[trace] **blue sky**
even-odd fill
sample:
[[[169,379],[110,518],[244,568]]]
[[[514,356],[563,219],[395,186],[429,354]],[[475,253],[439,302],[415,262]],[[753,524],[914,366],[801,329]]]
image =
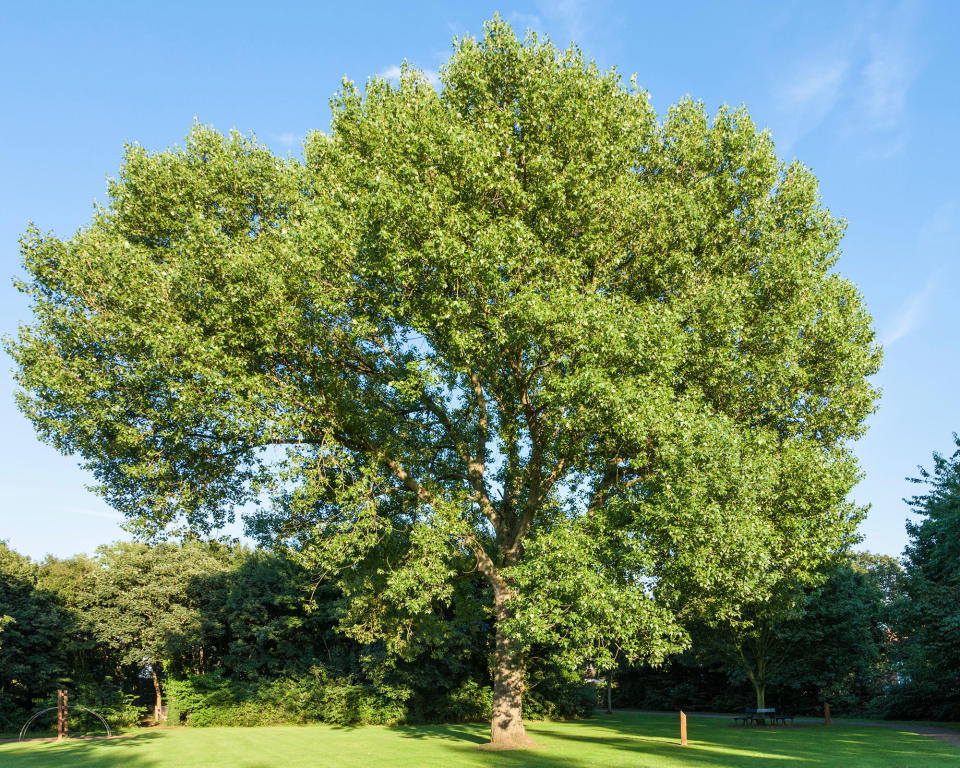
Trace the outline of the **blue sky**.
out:
[[[2,3],[0,15],[0,332],[11,335],[30,311],[9,280],[20,271],[17,239],[29,220],[66,237],[90,218],[93,200],[105,200],[105,177],[117,171],[125,141],[159,150],[182,141],[193,120],[254,134],[280,154],[296,153],[306,131],[329,126],[328,102],[344,76],[363,83],[370,74],[395,72],[403,60],[434,74],[449,55],[452,36],[477,33],[496,10],[519,29],[530,27],[564,45],[575,39],[601,66],[636,75],[660,113],[688,93],[715,108],[744,103],[758,123],[770,129],[782,157],[800,159],[817,173],[826,205],[850,222],[838,269],[860,286],[886,349],[884,369],[875,379],[884,394],[866,437],[856,447],[866,477],[853,493],[857,502],[871,504],[862,547],[896,556],[904,546],[907,506],[900,500],[917,489],[904,480],[935,451],[951,450],[951,431],[960,430],[960,337],[956,314],[960,296],[960,157],[955,146],[960,130],[957,84],[960,80],[960,4],[949,2],[799,2],[681,3],[568,0],[503,4],[481,2],[333,3],[93,2]],[[29,556],[74,554],[123,536],[119,516],[84,488],[90,480],[75,462],[42,445],[14,406],[7,357],[0,383],[0,538]]]

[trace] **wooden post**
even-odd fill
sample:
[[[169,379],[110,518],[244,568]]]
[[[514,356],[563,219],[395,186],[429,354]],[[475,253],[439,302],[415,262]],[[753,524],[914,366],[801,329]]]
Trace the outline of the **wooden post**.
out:
[[[681,709],[680,714],[680,744],[685,747],[688,743],[687,738],[687,728],[686,717],[685,713]]]
[[[830,725],[831,723],[830,711],[830,707],[829,703],[825,702],[824,705],[824,709],[825,725]]]
[[[57,689],[57,710],[58,714],[57,727],[57,740],[59,741],[64,738],[64,691]]]

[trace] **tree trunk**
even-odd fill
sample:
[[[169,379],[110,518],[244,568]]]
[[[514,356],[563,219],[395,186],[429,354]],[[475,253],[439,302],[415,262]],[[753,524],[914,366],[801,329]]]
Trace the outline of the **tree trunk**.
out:
[[[522,720],[522,696],[524,688],[525,665],[521,647],[517,641],[509,637],[502,629],[502,624],[507,615],[505,594],[497,594],[495,589],[496,615],[497,619],[495,641],[494,666],[494,685],[490,743],[481,746],[490,749],[508,749],[525,748],[536,746],[526,733]]]
[[[613,713],[612,704],[612,683],[613,671],[609,670],[607,674],[606,687],[606,711],[609,715]]]
[[[756,695],[756,708],[761,709],[765,708],[765,684],[756,682],[754,684]]]
[[[157,724],[161,721],[162,707],[162,700],[160,687],[155,663],[151,663],[151,671],[155,694],[154,723]]]

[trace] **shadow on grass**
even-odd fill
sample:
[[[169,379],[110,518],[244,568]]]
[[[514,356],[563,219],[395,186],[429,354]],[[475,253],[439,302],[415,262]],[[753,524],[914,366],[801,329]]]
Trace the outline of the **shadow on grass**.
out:
[[[234,737],[222,735],[220,744],[199,740],[167,745],[154,742],[166,734],[154,731],[112,741],[0,745],[0,767],[5,768],[165,768],[227,767],[232,768],[281,768],[294,762],[298,765],[369,766],[443,766],[523,768],[676,768],[680,766],[738,768],[797,766],[804,768],[908,768],[960,767],[960,752],[925,737],[905,734],[880,734],[873,728],[806,726],[801,728],[739,730],[716,723],[689,722],[691,746],[680,747],[678,721],[673,717],[612,715],[579,722],[530,722],[527,730],[540,747],[532,750],[489,753],[476,749],[489,738],[486,724],[455,724],[373,729],[367,737],[360,727],[348,739],[350,748],[339,754],[347,743],[331,736],[331,729],[237,729],[243,736],[227,750]]]
[[[30,768],[46,768],[57,765],[73,768],[86,768],[124,766],[135,768],[148,768],[162,763],[152,755],[146,755],[142,752],[149,747],[149,743],[162,735],[148,731],[134,735],[107,739],[69,740],[62,742],[29,742],[0,745],[0,765]]]
[[[406,738],[410,739],[425,740],[434,739],[464,743],[481,744],[489,741],[489,726],[477,724],[449,724],[445,725],[402,726],[391,729]]]
[[[784,765],[824,768],[837,766],[891,768],[895,766],[960,766],[960,749],[949,755],[924,736],[906,734],[880,739],[873,729],[826,727],[806,724],[801,727],[749,729],[691,723],[690,745],[685,747],[679,746],[679,725],[673,718],[611,716],[575,723],[534,722],[528,724],[528,734],[542,746],[534,750],[497,752],[495,760],[477,760],[477,764],[515,765],[533,768],[589,768],[605,764],[620,766],[714,766],[726,768],[744,768]],[[441,750],[464,757],[477,753],[475,745],[486,741],[486,727],[465,725],[397,729],[404,737],[422,740],[436,739]]]

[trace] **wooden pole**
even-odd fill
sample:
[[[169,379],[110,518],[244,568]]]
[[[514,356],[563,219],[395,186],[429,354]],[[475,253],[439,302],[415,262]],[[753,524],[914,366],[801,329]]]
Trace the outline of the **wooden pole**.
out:
[[[830,707],[829,703],[825,701],[824,705],[824,709],[825,725],[831,725]]]
[[[64,730],[63,694],[63,690],[57,689],[57,710],[58,714],[57,727],[57,737],[58,741],[63,740]]]
[[[680,744],[685,747],[688,743],[687,738],[687,727],[686,716],[684,712],[680,710]]]

